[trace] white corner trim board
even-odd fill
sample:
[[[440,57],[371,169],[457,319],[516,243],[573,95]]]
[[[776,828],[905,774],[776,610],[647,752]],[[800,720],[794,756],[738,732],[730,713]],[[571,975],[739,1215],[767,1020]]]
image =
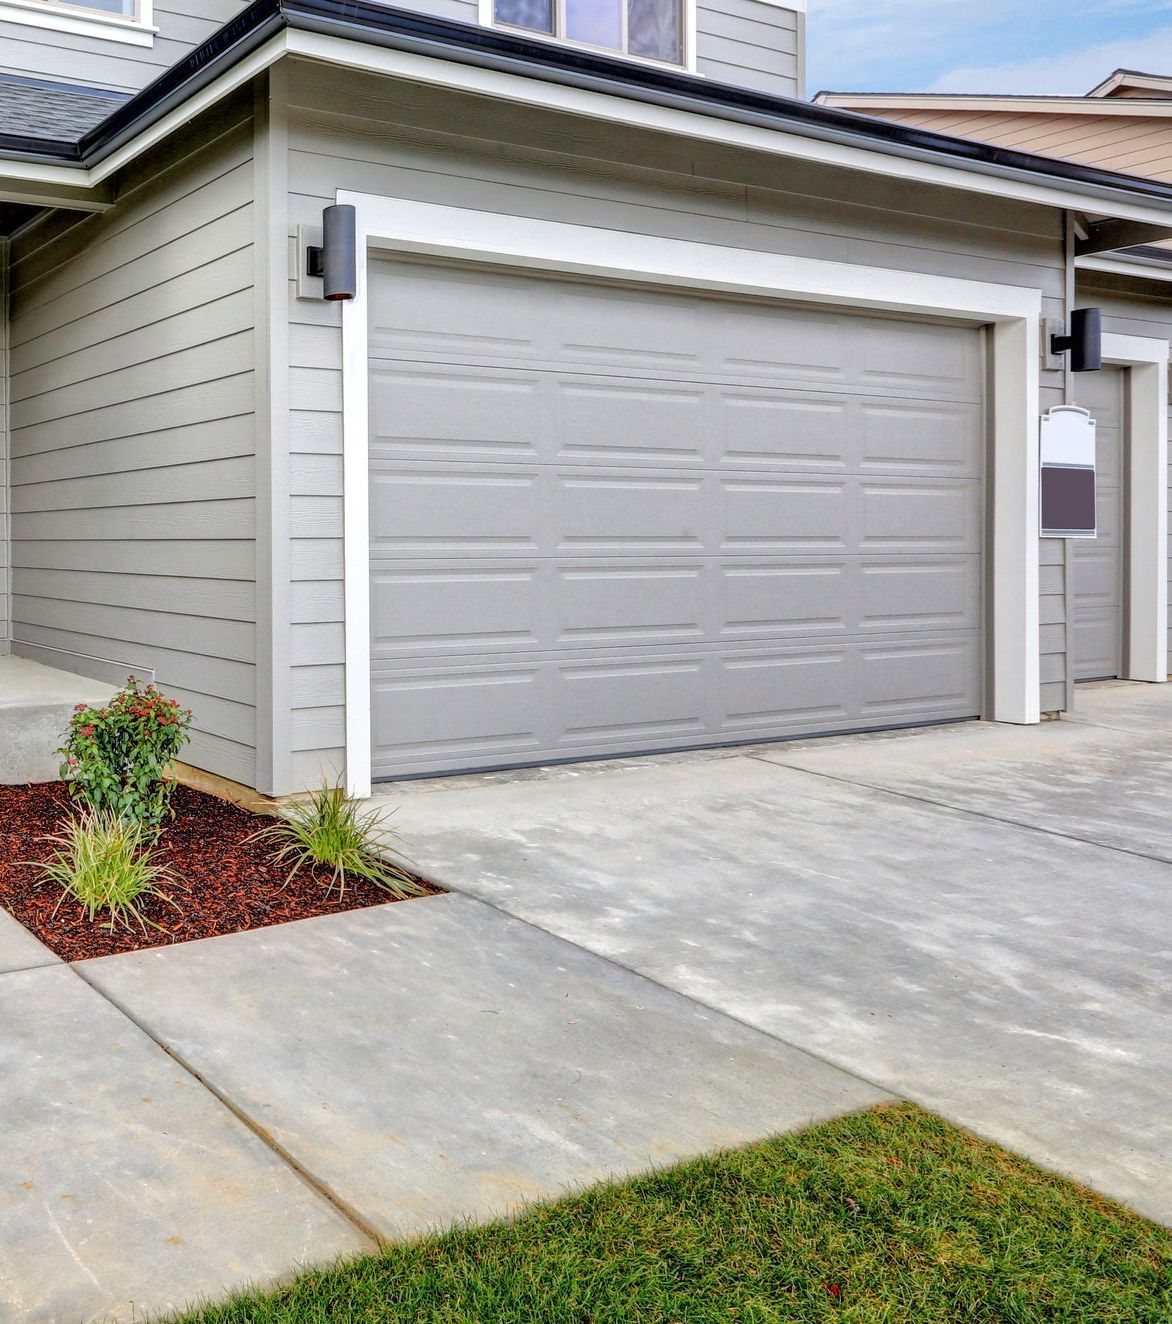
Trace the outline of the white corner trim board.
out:
[[[1103,361],[1127,368],[1126,403],[1128,460],[1125,499],[1127,513],[1126,679],[1162,683],[1168,676],[1167,626],[1168,580],[1168,484],[1168,384],[1169,342],[1163,339],[1106,333],[1103,338]]]
[[[896,271],[417,202],[339,190],[335,201],[356,207],[358,265],[356,297],[342,309],[345,628],[346,780],[350,795],[368,796],[371,786],[370,617],[369,582],[367,253],[380,250],[656,284],[678,289],[743,294],[937,318],[961,318],[991,327],[992,382],[990,404],[995,462],[991,467],[992,565],[1001,568],[991,582],[991,696],[987,716],[1010,723],[1034,723],[1040,719],[1039,597],[1038,374],[1041,292],[1035,289]]]

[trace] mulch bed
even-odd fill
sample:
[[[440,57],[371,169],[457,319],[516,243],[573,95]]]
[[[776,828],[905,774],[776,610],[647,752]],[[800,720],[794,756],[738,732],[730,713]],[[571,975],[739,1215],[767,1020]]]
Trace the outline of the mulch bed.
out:
[[[270,821],[189,787],[177,786],[172,801],[174,817],[166,824],[157,847],[158,856],[186,886],[166,888],[180,909],[154,897],[142,907],[145,915],[161,928],[108,930],[101,916],[90,922],[76,902],[62,897],[55,885],[36,887],[36,872],[29,862],[47,858],[55,849],[43,839],[57,832],[72,810],[70,794],[63,782],[0,787],[0,904],[62,959],[71,961],[243,931],[299,919],[369,907],[392,901],[386,892],[362,880],[348,880],[343,896],[329,886],[330,870],[302,871],[286,886],[287,869],[272,863],[272,846],[246,839]]]

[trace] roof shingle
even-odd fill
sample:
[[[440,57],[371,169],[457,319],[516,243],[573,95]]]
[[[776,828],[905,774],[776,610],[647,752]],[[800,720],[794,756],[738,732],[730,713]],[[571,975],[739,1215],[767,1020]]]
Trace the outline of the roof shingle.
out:
[[[69,84],[61,84],[0,73],[0,133],[42,139],[73,142],[104,119],[128,98],[127,94]]]

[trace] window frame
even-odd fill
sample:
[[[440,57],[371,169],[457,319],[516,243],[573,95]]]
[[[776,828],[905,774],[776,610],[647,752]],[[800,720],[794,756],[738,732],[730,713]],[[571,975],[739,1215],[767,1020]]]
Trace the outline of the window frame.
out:
[[[0,23],[11,23],[48,30],[141,46],[152,46],[157,28],[153,23],[153,0],[135,0],[134,16],[116,14],[65,0],[0,0]]]
[[[482,26],[549,43],[550,45],[585,51],[652,68],[681,71],[698,76],[696,65],[696,0],[677,0],[681,7],[682,29],[681,33],[682,57],[680,61],[667,61],[571,39],[557,33],[565,31],[566,0],[552,0],[555,32],[549,33],[497,21],[495,14],[495,0],[479,0],[479,15]],[[627,40],[627,0],[622,1],[622,27],[624,46]]]

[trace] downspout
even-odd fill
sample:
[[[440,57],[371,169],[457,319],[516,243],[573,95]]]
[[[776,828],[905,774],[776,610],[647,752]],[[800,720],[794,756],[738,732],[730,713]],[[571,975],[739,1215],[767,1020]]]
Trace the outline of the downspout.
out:
[[[1063,605],[1064,641],[1065,693],[1064,712],[1071,713],[1075,707],[1075,675],[1073,641],[1074,585],[1075,540],[1068,538],[1064,539],[1063,570],[1064,598]],[[1064,212],[1064,288],[1063,292],[1064,326],[1069,330],[1076,299],[1076,273],[1075,260],[1077,236],[1074,214],[1068,210]],[[1074,378],[1072,366],[1072,354],[1063,354],[1063,403],[1074,404]]]

